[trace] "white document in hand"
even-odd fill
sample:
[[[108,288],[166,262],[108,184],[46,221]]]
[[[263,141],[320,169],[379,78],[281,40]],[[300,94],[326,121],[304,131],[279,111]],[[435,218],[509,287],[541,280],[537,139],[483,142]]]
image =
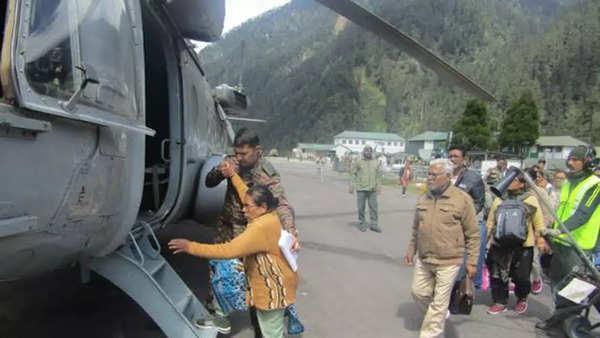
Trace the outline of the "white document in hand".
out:
[[[290,233],[282,229],[280,238],[278,244],[283,255],[286,259],[293,272],[297,271],[297,263],[298,253],[292,251],[292,246],[294,243],[295,238]]]

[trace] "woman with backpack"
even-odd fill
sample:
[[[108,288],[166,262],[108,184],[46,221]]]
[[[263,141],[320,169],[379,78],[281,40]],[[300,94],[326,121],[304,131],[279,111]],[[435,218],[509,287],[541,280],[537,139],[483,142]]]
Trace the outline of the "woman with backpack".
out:
[[[515,307],[515,312],[522,315],[527,309],[527,297],[532,287],[530,277],[534,253],[533,248],[536,244],[541,252],[545,252],[547,246],[540,233],[544,225],[542,210],[535,195],[527,191],[527,184],[521,172],[517,175],[507,175],[505,179],[514,177],[508,186],[504,199],[497,198],[491,207],[487,221],[488,233],[488,238],[491,242],[486,261],[489,270],[491,285],[492,296],[494,303],[488,310],[488,314],[498,314],[506,311],[507,307],[509,292],[508,284],[510,279],[515,283],[515,293],[517,300]]]

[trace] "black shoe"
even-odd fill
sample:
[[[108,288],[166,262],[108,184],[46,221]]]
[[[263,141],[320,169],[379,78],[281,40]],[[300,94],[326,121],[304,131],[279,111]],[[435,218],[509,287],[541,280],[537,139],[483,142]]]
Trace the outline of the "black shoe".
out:
[[[536,329],[545,330],[550,330],[555,328],[559,325],[560,321],[558,319],[557,321],[554,316],[546,320],[542,321],[536,323],[535,326]]]
[[[359,230],[362,232],[366,232],[367,231],[367,227],[365,227],[361,226],[360,228],[359,226]]]

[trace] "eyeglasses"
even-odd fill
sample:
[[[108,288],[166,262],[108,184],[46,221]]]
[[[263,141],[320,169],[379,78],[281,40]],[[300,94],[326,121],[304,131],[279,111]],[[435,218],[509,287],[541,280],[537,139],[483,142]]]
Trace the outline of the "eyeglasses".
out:
[[[253,204],[249,204],[245,203],[244,202],[243,207],[247,209],[251,209],[256,207],[257,206]]]

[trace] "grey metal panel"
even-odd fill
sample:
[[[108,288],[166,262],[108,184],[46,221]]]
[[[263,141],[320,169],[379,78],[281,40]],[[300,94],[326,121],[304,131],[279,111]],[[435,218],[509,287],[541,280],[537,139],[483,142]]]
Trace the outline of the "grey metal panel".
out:
[[[38,227],[38,218],[33,216],[20,216],[22,217],[17,217],[0,220],[0,237],[5,237],[18,234],[36,230]]]
[[[13,272],[20,276],[52,269],[66,263],[83,252],[92,255],[108,254],[119,246],[135,222],[143,188],[144,162],[144,136],[134,132],[126,132],[126,145],[122,148],[128,151],[127,157],[108,156],[100,151],[100,129],[85,123],[44,115],[44,119],[52,123],[52,131],[38,134],[35,139],[3,138],[0,144],[0,152],[8,161],[0,161],[0,174],[4,178],[0,188],[0,197],[14,204],[21,214],[12,216],[34,215],[39,218],[38,222],[45,232],[32,237],[27,241],[11,237],[11,242],[0,241],[0,256],[7,257],[24,249],[38,258],[25,266],[14,266]],[[6,278],[10,278],[9,262],[3,260],[8,266],[0,268]],[[38,113],[23,111],[23,116],[37,117]],[[61,239],[59,243],[54,242],[57,237]]]
[[[0,126],[6,126],[10,128],[15,128],[22,129],[34,132],[43,132],[50,131],[52,128],[49,122],[28,118],[20,116],[8,111],[0,111]]]
[[[225,0],[167,0],[167,7],[172,17],[177,19],[177,24],[183,36],[191,39],[209,42],[217,41],[221,36],[224,24],[225,10]]]
[[[184,47],[185,42],[180,40],[180,60],[183,94],[183,137],[185,145],[183,149],[181,187],[176,204],[166,223],[172,222],[182,217],[190,215],[192,210],[201,169],[203,163],[211,156],[225,154],[231,145],[228,130],[229,121],[220,119],[219,113],[216,109],[210,86],[202,74],[200,69],[189,54],[189,50]]]

